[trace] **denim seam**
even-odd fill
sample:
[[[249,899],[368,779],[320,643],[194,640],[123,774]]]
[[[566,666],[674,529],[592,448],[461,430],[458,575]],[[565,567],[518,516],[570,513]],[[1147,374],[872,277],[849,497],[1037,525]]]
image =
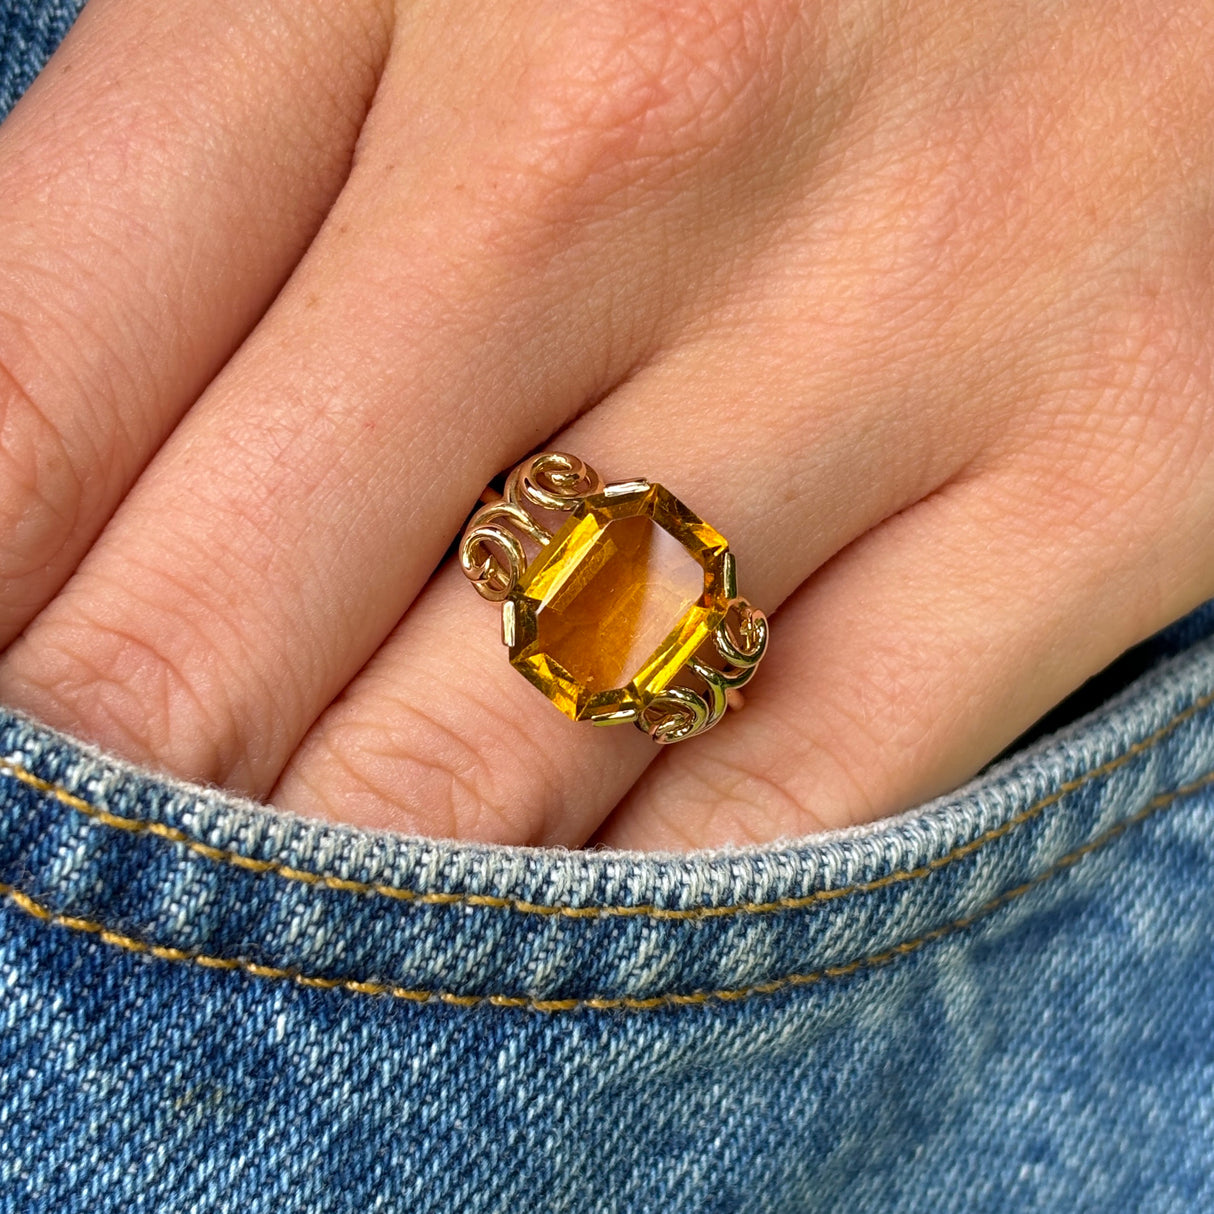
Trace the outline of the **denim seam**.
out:
[[[628,996],[552,999],[510,995],[460,995],[448,991],[416,989],[379,981],[322,977],[242,959],[218,957],[151,943],[110,930],[99,922],[55,913],[11,885],[0,883],[0,893],[24,912],[49,925],[95,935],[108,946],[169,961],[193,963],[203,968],[241,972],[259,978],[289,980],[303,987],[375,996],[386,995],[414,1003],[438,1002],[462,1008],[474,1008],[481,1005],[548,1013],[594,1010],[646,1011],[717,1002],[736,1002],[884,966],[935,941],[965,929],[1040,886],[1159,811],[1214,783],[1214,771],[1204,776],[1173,791],[1159,794],[1134,814],[1113,825],[1092,840],[1064,855],[1036,876],[996,896],[968,914],[884,950],[847,963],[831,965],[808,973],[796,973],[747,987],[685,993],[672,992],[648,997]]]
[[[1209,692],[1179,712],[1157,730],[1104,763],[1060,785],[1056,790],[971,840],[961,844],[913,869],[898,870],[868,881],[765,902],[747,902],[683,908],[664,908],[652,904],[575,906],[539,903],[486,894],[410,890],[382,883],[353,880],[294,867],[277,860],[261,860],[210,845],[167,823],[119,816],[88,801],[59,784],[43,779],[10,759],[0,758],[0,770],[33,788],[51,796],[100,825],[133,834],[149,834],[178,844],[213,862],[310,885],[363,895],[376,895],[425,905],[486,907],[530,915],[586,919],[630,917],[683,921],[794,911],[850,895],[867,893],[923,877],[974,853],[1040,815],[1047,808],[1087,784],[1125,765],[1133,758],[1154,747],[1194,715],[1214,703],[1214,692]]]

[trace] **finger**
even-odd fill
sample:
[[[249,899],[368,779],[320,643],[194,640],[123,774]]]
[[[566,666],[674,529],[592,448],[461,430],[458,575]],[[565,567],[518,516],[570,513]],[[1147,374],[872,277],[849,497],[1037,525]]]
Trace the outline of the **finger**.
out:
[[[674,377],[663,392],[637,376],[632,412],[617,413],[611,433],[587,430],[606,411],[602,407],[555,444],[591,454],[609,475],[627,475],[635,469],[666,479],[732,539],[741,556],[745,590],[766,607],[778,601],[779,566],[763,567],[764,535],[802,551],[807,573],[840,545],[938,484],[899,477],[899,464],[946,473],[949,455],[968,462],[948,428],[928,418],[930,401],[972,442],[972,425],[998,431],[1019,402],[1035,398],[1075,352],[1059,334],[1087,329],[1088,316],[1075,317],[1074,296],[1109,300],[1079,244],[1064,257],[1031,258],[978,206],[995,231],[991,240],[949,240],[949,256],[978,266],[963,298],[930,273],[933,224],[923,233],[905,225],[907,195],[901,194],[891,242],[839,250],[870,271],[829,281],[830,258],[819,257],[813,297],[846,305],[867,294],[873,305],[849,335],[834,334],[824,318],[795,330],[772,324],[765,353],[778,362],[782,350],[805,376],[805,349],[834,362],[832,378],[810,369],[808,386],[797,386],[795,373],[773,383],[750,358],[751,378],[740,383],[719,366]],[[455,833],[534,841],[576,841],[621,791],[608,781],[634,761],[625,753],[613,764],[572,746],[608,746],[532,722],[543,705],[525,685],[506,693],[500,650],[487,638],[476,677],[442,652],[464,637],[454,584],[446,600],[417,605],[433,612],[433,627],[420,631],[407,620],[394,663],[386,654],[373,663],[377,683],[362,710],[358,682],[301,751],[272,796],[289,806],[419,829]],[[836,400],[881,402],[871,412],[851,410],[833,453],[818,433],[790,434],[749,390],[758,383],[772,388],[766,399],[796,414],[821,419]],[[813,526],[782,511],[773,485],[830,513],[827,539],[815,548]],[[698,450],[697,427],[729,415],[733,401],[742,402],[732,430],[706,459]],[[819,476],[817,464],[780,464],[787,451],[819,453],[835,472]],[[718,335],[747,325],[737,316],[713,316]],[[876,459],[864,446],[870,427],[884,423]],[[750,423],[765,439],[748,447],[736,434]],[[374,787],[360,788],[364,757],[374,764]],[[884,376],[876,363],[896,352],[902,365]],[[502,672],[489,679],[482,663],[496,651]],[[698,393],[709,398],[706,414],[685,409]],[[724,340],[721,347],[747,367],[745,352]],[[699,495],[721,485],[720,508]],[[898,273],[871,275],[871,266],[892,266]],[[323,742],[326,723],[334,726],[331,744]],[[804,310],[777,319],[804,319]],[[1057,473],[1056,459],[1040,464]],[[814,215],[824,228],[832,216]],[[695,497],[680,487],[695,483]]]
[[[665,97],[634,65],[652,59],[652,72],[718,73],[673,54],[659,22],[628,46],[615,34],[600,47],[561,27],[554,62],[533,55],[533,42],[496,38],[475,45],[451,38],[447,22],[420,20],[401,35],[363,132],[358,162],[321,231],[268,314],[159,453],[72,581],[0,663],[0,692],[44,720],[181,775],[265,795],[310,725],[380,644],[433,571],[485,481],[631,373],[695,301],[696,290],[735,262],[760,209],[744,193],[709,206],[699,190],[629,189],[699,157],[728,184],[753,179],[757,141],[748,132],[754,98],[711,119],[680,90],[660,123],[652,111]],[[575,12],[612,24],[615,11],[589,4]]]
[[[156,4],[145,0],[93,0],[44,73],[0,130],[0,480],[0,646],[7,644],[63,584],[147,460],[269,303],[340,187],[389,35],[376,0],[344,5],[338,17],[318,5],[219,3]]]
[[[436,577],[387,643],[310,732],[270,796],[274,803],[292,810],[414,833],[517,843],[581,845],[657,754],[658,748],[634,728],[595,728],[566,720],[511,668],[502,647],[499,616],[474,594],[456,565]],[[816,374],[798,378],[803,404],[790,397],[791,376],[754,351],[764,347],[743,330],[734,343],[697,342],[639,375],[554,440],[554,447],[594,453],[596,467],[610,481],[642,474],[665,484],[727,537],[738,558],[742,593],[771,610],[839,546],[949,477],[967,454],[959,429],[928,436],[876,389],[868,399],[851,366],[835,362],[824,336]],[[823,407],[846,376],[857,400],[853,413]],[[695,391],[697,373],[712,387],[712,395]]]
[[[808,577],[812,603],[870,543],[881,543],[955,499],[963,503],[900,562],[884,562],[865,583],[833,598],[820,631],[775,616],[771,654],[746,693],[747,706],[707,737],[663,752],[650,781],[671,766],[707,759],[733,735],[743,757],[765,728],[760,705],[773,696],[783,719],[804,722],[822,678],[841,707],[833,719],[840,739],[861,710],[847,695],[881,699],[882,677],[895,678],[887,698],[901,703],[900,689],[941,733],[915,757],[898,748],[878,769],[903,782],[891,796],[860,801],[842,773],[847,813],[879,812],[940,789],[993,754],[1087,674],[1205,593],[1190,552],[1207,531],[1211,494],[1187,491],[1200,482],[1209,386],[1201,344],[1175,360],[1170,328],[1153,346],[1161,367],[1144,370],[1142,341],[1126,338],[1136,358],[1124,360],[1116,322],[1097,338],[1083,318],[1045,329],[1034,355],[946,332],[909,364],[881,350],[878,325],[787,308],[787,300],[746,300],[743,315],[719,315],[724,331],[689,343],[629,382],[552,444],[591,453],[609,478],[644,472],[666,483],[729,538],[739,558],[742,592],[764,609],[773,609]],[[455,571],[447,573],[302,745],[272,796],[287,808],[408,830],[518,842],[582,843],[654,756],[628,732],[570,726],[507,668],[493,619],[480,624]],[[1068,647],[1069,665],[1042,667],[993,731],[988,718],[968,716],[968,690],[984,691],[997,711],[1007,662],[1014,661],[1080,620],[1090,649]],[[602,838],[632,845],[707,845],[722,838],[693,796],[680,832],[645,828],[646,812],[629,810]],[[1013,603],[1041,561],[1040,594],[1022,632],[988,610],[970,649],[948,630],[952,595],[964,630],[967,592],[986,608],[988,593]],[[777,806],[743,838],[763,839],[843,821],[842,811],[778,820],[790,802],[767,790]],[[1017,426],[996,443],[987,427],[1031,396],[1043,421],[1031,444]],[[1099,634],[1086,626],[1096,588],[1110,589],[1116,577],[1127,587]],[[1185,571],[1187,580],[1156,596],[1139,571],[1148,558]],[[814,365],[771,357],[792,315],[799,347],[815,350]],[[1111,528],[1088,566],[1072,554],[1091,518]],[[913,678],[915,656],[958,697],[938,705]],[[985,498],[966,487],[1002,459],[1019,470],[1000,493],[998,476],[983,480]],[[1078,356],[1074,343],[1108,341],[1118,348]],[[1006,639],[987,664],[981,647],[992,635]],[[940,631],[921,639],[913,630],[925,620]],[[1159,533],[1174,545],[1169,556],[1154,550]],[[1042,377],[1039,366],[1065,368],[1055,380]],[[1012,536],[999,530],[1003,513],[1014,523]],[[885,339],[915,346],[913,332]],[[904,672],[890,654],[904,643]],[[772,764],[803,752],[788,745]]]
[[[1171,515],[1166,526],[1152,526],[1166,510],[1151,489],[1130,496],[1124,488],[1145,478],[1128,451],[1112,461],[1110,481],[1122,483],[1118,495],[1092,489],[1059,462],[956,482],[862,538],[820,571],[782,608],[777,624],[782,656],[747,688],[747,708],[705,747],[677,747],[641,780],[605,825],[596,841],[611,847],[677,849],[770,840],[876,820],[930,799],[969,778],[1073,690],[1128,648],[1214,593],[1207,519],[1214,503],[1208,487]],[[1194,544],[1205,560],[1191,560]],[[1144,564],[1159,576],[1143,577]]]

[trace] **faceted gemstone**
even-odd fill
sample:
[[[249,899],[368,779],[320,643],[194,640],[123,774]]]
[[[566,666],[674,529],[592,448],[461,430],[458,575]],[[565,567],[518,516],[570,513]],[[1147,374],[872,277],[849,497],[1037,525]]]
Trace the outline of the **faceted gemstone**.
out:
[[[718,624],[726,609],[721,568],[726,541],[661,488],[641,482],[626,492],[608,492],[586,499],[524,573],[514,594],[515,634],[510,660],[568,716],[579,719],[641,708],[668,683]]]

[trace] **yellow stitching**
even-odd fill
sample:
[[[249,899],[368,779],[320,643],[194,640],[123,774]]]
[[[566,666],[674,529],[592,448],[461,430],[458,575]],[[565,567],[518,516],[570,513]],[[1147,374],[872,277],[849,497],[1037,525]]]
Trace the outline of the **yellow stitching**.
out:
[[[634,996],[546,999],[499,994],[483,996],[411,988],[382,982],[310,976],[291,969],[265,965],[241,959],[216,957],[148,943],[117,932],[89,920],[56,914],[12,886],[0,883],[0,893],[37,920],[76,931],[95,934],[108,945],[170,961],[189,962],[211,969],[241,971],[254,977],[289,980],[305,987],[367,995],[388,995],[417,1003],[438,1002],[467,1009],[485,1004],[497,1007],[550,1013],[580,1010],[619,1010],[636,1011],[742,1000],[882,966],[943,937],[958,932],[1051,879],[1157,811],[1214,782],[1214,771],[1172,792],[1159,794],[1133,815],[1111,827],[1087,843],[1066,854],[1035,877],[991,899],[971,913],[883,951],[855,960],[740,988],[638,997]]]
[[[568,906],[539,904],[520,899],[473,893],[423,892],[376,882],[357,881],[297,868],[274,860],[260,860],[207,844],[179,829],[159,822],[121,817],[96,805],[0,756],[0,771],[54,798],[100,824],[131,833],[147,833],[179,844],[207,859],[256,873],[270,873],[285,879],[339,891],[376,895],[426,905],[455,905],[504,909],[530,915],[582,918],[645,917],[660,920],[700,920],[743,914],[762,914],[803,909],[816,904],[921,878],[982,848],[1035,817],[1073,791],[1125,765],[1136,756],[1157,745],[1184,722],[1214,702],[1214,691],[1199,698],[1150,735],[1107,762],[1062,784],[1055,791],[969,841],[913,869],[899,870],[865,882],[764,902],[748,902],[686,908],[664,908],[652,904]]]

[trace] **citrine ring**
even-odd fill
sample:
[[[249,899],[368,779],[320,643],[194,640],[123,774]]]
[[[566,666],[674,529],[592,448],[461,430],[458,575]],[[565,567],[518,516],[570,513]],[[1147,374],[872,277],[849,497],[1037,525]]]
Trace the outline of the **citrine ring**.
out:
[[[487,489],[463,534],[459,549],[461,567],[483,597],[502,604],[502,633],[511,663],[570,719],[604,725],[632,722],[659,744],[680,741],[710,729],[730,706],[741,706],[739,690],[752,676],[767,647],[768,625],[765,614],[738,595],[736,561],[725,539],[662,486],[639,478],[606,485],[586,462],[565,453],[547,452],[528,458],[507,475],[502,493]]]

